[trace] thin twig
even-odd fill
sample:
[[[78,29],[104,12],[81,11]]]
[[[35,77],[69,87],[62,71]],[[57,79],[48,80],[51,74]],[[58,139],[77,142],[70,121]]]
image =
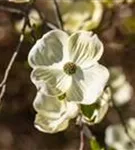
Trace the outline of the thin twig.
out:
[[[80,132],[80,143],[79,150],[83,150],[84,148],[84,136],[83,129],[81,129]]]
[[[24,34],[23,32],[20,36],[18,45],[15,52],[13,54],[11,58],[7,68],[5,72],[4,77],[0,85],[0,88],[6,83],[9,73],[11,69],[12,65],[14,62],[17,55],[19,51],[24,38]]]
[[[0,103],[2,98],[3,97],[6,90],[6,84],[4,84],[1,90],[0,97]]]
[[[77,118],[76,123],[79,127],[80,129],[80,141],[79,150],[83,150],[84,148],[84,134],[85,134],[83,130],[82,116],[80,114]]]
[[[24,39],[25,31],[27,25],[29,25],[30,27],[28,15],[26,15],[25,16],[25,22],[23,26],[22,31],[19,38],[19,42],[14,53],[13,54],[5,71],[3,80],[2,81],[0,84],[1,91],[0,94],[0,102],[1,102],[3,97],[6,90],[6,84],[10,71],[17,56],[19,52]],[[28,14],[28,12],[26,13]]]
[[[46,20],[46,25],[51,29],[57,29],[59,28],[50,22],[47,22]]]
[[[44,25],[45,26],[50,27],[48,28],[53,30],[54,29],[58,29],[58,27],[54,24],[52,22],[48,21],[44,15],[44,13],[39,10],[40,9],[35,6],[34,8],[35,8],[39,15]]]
[[[91,130],[89,129],[87,125],[82,122],[82,117],[80,114],[80,117],[79,115],[77,119],[76,122],[77,120],[76,124],[79,125],[80,129],[80,143],[79,150],[84,150],[85,142],[85,137],[90,140],[94,137],[92,134]]]
[[[13,54],[5,71],[3,79],[1,83],[0,84],[1,91],[0,94],[0,104],[2,101],[2,99],[6,90],[6,82],[7,82],[10,71],[12,69],[13,63],[14,63],[17,56],[19,52],[22,45],[24,39],[25,31],[27,25],[33,29],[29,21],[28,12],[29,14],[29,7],[31,7],[35,1],[34,0],[29,4],[31,5],[27,5],[27,10],[28,11],[24,12],[21,10],[19,10],[15,8],[9,8],[11,7],[4,8],[7,6],[4,6],[0,7],[10,12],[19,13],[23,14],[25,18],[25,20],[21,33],[19,38],[19,42],[14,53]]]
[[[60,29],[63,30],[64,30],[63,27],[63,22],[59,8],[57,1],[58,0],[53,0],[54,4],[54,8],[57,21]]]
[[[127,125],[124,119],[120,109],[118,108],[113,99],[112,100],[112,101],[114,108],[116,111],[118,115],[122,125],[123,125],[123,127],[125,131],[125,132],[133,145],[135,145],[135,141],[131,136],[128,129]]]
[[[5,11],[12,13],[20,14],[25,16],[25,12],[19,9],[9,7],[5,6],[0,6],[0,10]]]

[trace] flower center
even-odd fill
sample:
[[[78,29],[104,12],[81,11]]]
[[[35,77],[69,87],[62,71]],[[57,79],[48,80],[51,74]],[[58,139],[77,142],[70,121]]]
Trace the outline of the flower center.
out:
[[[63,68],[65,73],[69,75],[71,75],[75,73],[77,68],[77,67],[74,63],[70,62],[69,62],[65,64]]]
[[[60,95],[59,94],[58,98],[60,101],[64,100],[66,96],[66,93],[64,93]]]

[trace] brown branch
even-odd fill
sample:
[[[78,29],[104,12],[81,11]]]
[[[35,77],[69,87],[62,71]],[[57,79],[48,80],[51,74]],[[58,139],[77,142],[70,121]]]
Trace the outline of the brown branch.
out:
[[[80,114],[77,118],[76,123],[79,127],[80,131],[80,139],[79,150],[83,150],[84,148],[84,133],[85,135],[83,128],[82,116]]]
[[[1,104],[1,100],[5,93],[6,89],[6,85],[5,83],[2,87],[0,95],[0,102]]]
[[[1,83],[0,84],[1,91],[0,94],[0,104],[2,101],[2,99],[5,93],[6,89],[6,85],[10,71],[11,70],[17,56],[19,52],[22,45],[24,39],[25,31],[27,25],[30,26],[31,26],[29,21],[28,14],[28,10],[25,16],[25,23],[24,24],[19,38],[19,42],[14,53],[13,54],[5,71],[3,79]]]
[[[54,8],[57,21],[58,24],[60,29],[63,30],[64,30],[63,26],[63,22],[61,14],[59,8],[57,1],[58,0],[53,0],[54,4]]]
[[[46,20],[46,25],[51,29],[57,29],[59,28],[50,22],[47,22]]]
[[[22,44],[24,39],[24,35],[25,29],[27,25],[28,19],[28,17],[26,17],[25,20],[24,27],[23,25],[22,31],[20,35],[19,42],[14,53],[13,54],[10,60],[6,70],[4,74],[4,77],[1,83],[0,84],[1,91],[0,94],[0,104],[1,102],[6,90],[6,84],[10,71],[17,56],[20,50],[20,48]]]
[[[84,133],[82,128],[80,131],[80,143],[79,150],[83,150],[84,148]]]
[[[19,9],[9,7],[5,6],[0,6],[0,10],[3,11],[9,12],[12,13],[20,14],[25,16],[25,12]]]
[[[82,115],[78,116],[76,124],[79,125],[80,129],[80,141],[79,150],[84,150],[85,142],[85,138],[89,139],[90,141],[93,137],[92,132],[90,130],[87,126],[87,125],[82,122],[82,116],[80,116]]]
[[[135,141],[131,136],[129,132],[128,127],[125,120],[124,119],[120,109],[119,109],[115,103],[114,99],[112,97],[112,100],[113,106],[119,117],[121,123],[125,131],[125,132],[133,145],[135,146]]]
[[[24,33],[23,32],[20,36],[18,45],[15,52],[13,54],[11,58],[7,68],[5,72],[4,77],[0,85],[0,89],[4,84],[6,84],[7,79],[11,68],[13,63],[14,63],[16,57],[19,51],[23,41],[24,37]]]

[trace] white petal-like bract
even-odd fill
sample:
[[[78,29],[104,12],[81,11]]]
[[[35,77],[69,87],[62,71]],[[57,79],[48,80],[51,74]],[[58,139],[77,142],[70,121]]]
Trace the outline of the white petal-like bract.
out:
[[[74,75],[73,76],[72,84],[68,91],[67,92],[67,100],[70,101],[74,101],[81,104],[85,104],[88,105],[96,102],[99,97],[102,93],[107,82],[109,77],[109,73],[107,69],[103,66],[98,64],[96,64],[91,67],[83,70],[78,70],[78,72]]]
[[[108,146],[117,150],[135,150],[135,144],[134,144],[126,133],[124,127],[123,128],[122,124],[117,124],[115,125],[111,125],[108,127],[107,128],[105,133],[106,137],[105,135],[105,141]],[[127,121],[127,128],[130,136],[134,141],[135,139],[135,118],[129,118]]]
[[[66,99],[60,100],[56,97],[52,97],[48,96],[45,95],[43,90],[40,90],[37,94],[37,95],[34,101],[33,105],[37,113],[36,115],[35,122],[35,127],[39,130],[43,132],[50,133],[54,133],[59,132],[66,129],[68,126],[70,119],[75,118],[78,113],[78,107],[75,103],[71,102],[67,102]]]
[[[100,59],[103,53],[103,45],[102,43],[97,36],[98,35],[93,35],[93,33],[91,32],[81,31],[80,31],[73,33],[69,38],[68,46],[69,52],[69,57],[71,60],[72,61],[82,68],[86,68],[91,66],[92,65]]]
[[[66,42],[67,44],[68,35],[64,32],[60,30],[54,30],[45,34],[42,38],[38,40],[31,50],[28,56],[28,60],[29,64],[32,68],[39,66],[50,66],[61,61],[62,61],[63,57],[63,50],[65,45],[67,45]]]
[[[71,76],[69,76],[62,71],[61,69],[57,69],[49,67],[38,67],[34,69],[31,74],[31,80],[32,80],[35,85],[36,83],[37,88],[40,88],[40,83],[43,82],[48,85],[47,88],[48,90],[45,91],[46,95],[52,95],[53,97],[52,91],[51,93],[51,88],[55,89],[55,91],[58,91],[54,93],[54,96],[58,95],[59,95],[66,92],[69,88],[71,86],[72,80]]]

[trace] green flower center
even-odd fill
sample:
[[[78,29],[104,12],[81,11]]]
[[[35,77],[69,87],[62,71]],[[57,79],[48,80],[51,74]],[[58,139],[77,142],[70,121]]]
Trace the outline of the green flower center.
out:
[[[63,68],[63,69],[66,74],[71,75],[75,73],[77,68],[77,67],[74,63],[70,62],[66,63]]]
[[[66,96],[66,93],[64,93],[60,95],[59,94],[58,98],[60,101],[64,100]]]

